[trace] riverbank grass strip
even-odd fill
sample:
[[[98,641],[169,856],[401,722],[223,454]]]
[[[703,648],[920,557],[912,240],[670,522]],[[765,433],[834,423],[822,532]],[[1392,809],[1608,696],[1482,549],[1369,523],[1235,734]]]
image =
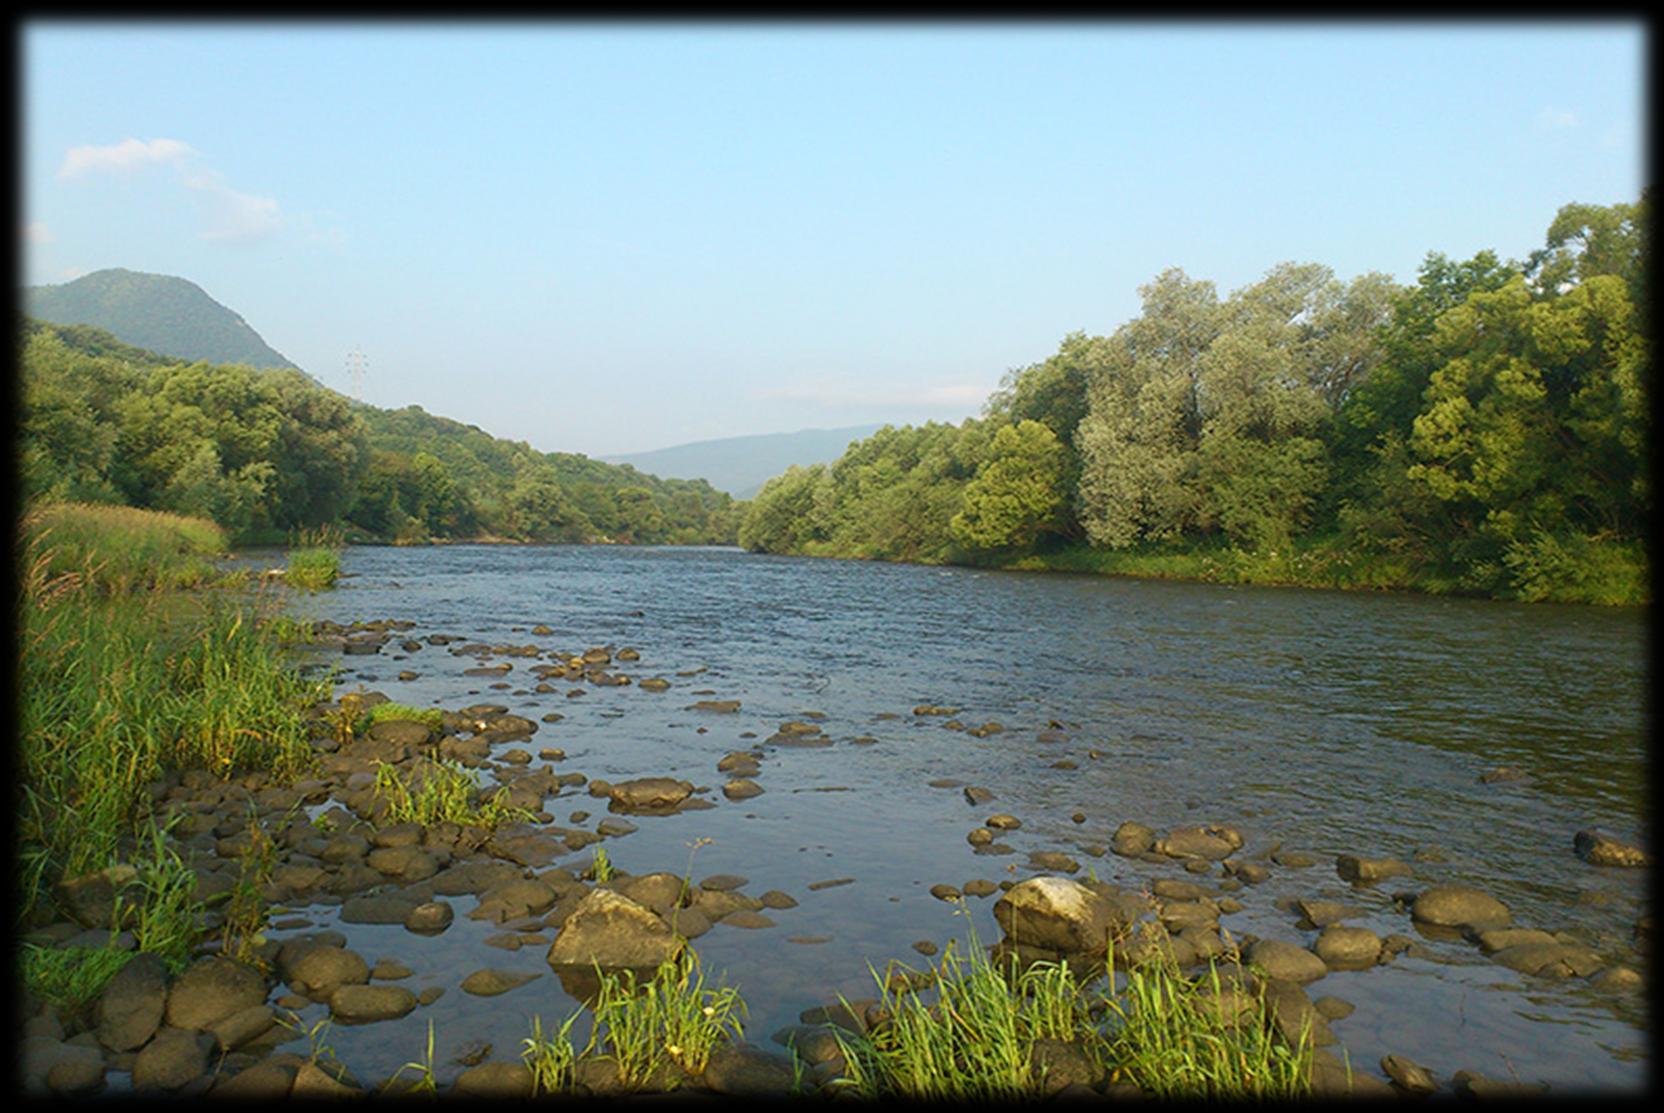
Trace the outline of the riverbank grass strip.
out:
[[[34,507],[19,522],[20,564],[33,595],[49,595],[46,586],[87,588],[106,595],[122,595],[138,591],[195,586],[209,581],[215,574],[209,559],[227,553],[226,532],[208,520],[133,508],[82,503],[57,503]]]

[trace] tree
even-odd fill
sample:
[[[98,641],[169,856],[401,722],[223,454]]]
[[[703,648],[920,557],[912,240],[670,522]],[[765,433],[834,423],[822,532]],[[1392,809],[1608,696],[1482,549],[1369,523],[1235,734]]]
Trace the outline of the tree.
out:
[[[508,496],[507,503],[513,527],[522,538],[540,541],[566,540],[571,541],[582,540],[590,527],[588,521],[568,500],[553,468],[547,465],[530,465],[521,470]]]
[[[816,495],[819,488],[831,485],[826,465],[817,464],[810,467],[793,465],[785,472],[767,481],[751,501],[737,532],[738,544],[753,552],[783,553],[800,552],[806,542],[825,538],[826,531],[816,512]]]
[[[990,456],[964,491],[963,509],[950,520],[954,539],[972,549],[998,549],[1032,545],[1043,532],[1059,530],[1061,513],[1066,509],[1065,451],[1050,426],[1030,419],[1000,427],[994,436]]]
[[[1169,269],[1140,290],[1144,307],[1140,317],[1122,326],[1108,341],[1106,357],[1088,382],[1088,411],[1076,433],[1076,446],[1081,455],[1080,512],[1085,533],[1094,544],[1114,548],[1128,547],[1140,538],[1175,538],[1196,523],[1201,500],[1195,486],[1196,452],[1202,425],[1200,394],[1201,358],[1218,334],[1225,320],[1212,283],[1190,280],[1181,270]]]

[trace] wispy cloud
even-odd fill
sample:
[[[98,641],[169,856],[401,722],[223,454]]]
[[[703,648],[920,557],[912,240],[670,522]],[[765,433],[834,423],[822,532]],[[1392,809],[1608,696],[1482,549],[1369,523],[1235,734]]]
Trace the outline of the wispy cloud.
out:
[[[127,173],[149,165],[168,164],[178,165],[195,153],[189,145],[174,139],[141,140],[129,138],[118,143],[104,146],[86,145],[70,148],[58,172],[59,179],[77,178],[93,172]]]
[[[1576,127],[1580,122],[1576,114],[1569,109],[1555,108],[1544,108],[1538,114],[1536,118],[1538,126],[1545,130],[1561,130]]]
[[[44,222],[34,221],[23,226],[22,233],[24,241],[31,244],[41,245],[53,243],[56,238]]]
[[[232,189],[222,173],[205,165],[200,153],[183,141],[166,138],[144,140],[129,138],[115,144],[75,146],[68,151],[57,175],[66,181],[95,174],[129,174],[150,166],[172,167],[179,184],[195,196],[206,218],[201,238],[221,242],[249,242],[265,238],[281,229],[285,221],[278,200]]]
[[[181,183],[198,195],[205,209],[207,224],[202,234],[205,239],[220,241],[248,241],[261,239],[282,228],[283,218],[276,199],[239,192],[229,187],[220,173],[211,170],[185,174]]]

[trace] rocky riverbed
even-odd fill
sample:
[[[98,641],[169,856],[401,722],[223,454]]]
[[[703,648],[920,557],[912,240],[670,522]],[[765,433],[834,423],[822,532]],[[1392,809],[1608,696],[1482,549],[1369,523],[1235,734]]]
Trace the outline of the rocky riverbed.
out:
[[[745,940],[775,938],[806,954],[851,928],[837,908],[863,876],[823,876],[801,860],[781,866],[782,834],[764,825],[751,845],[699,837],[699,812],[755,808],[772,793],[819,792],[842,826],[832,837],[858,843],[875,824],[862,790],[789,770],[825,750],[845,769],[877,762],[902,731],[948,732],[1029,751],[1059,774],[1106,759],[1077,723],[996,721],[947,702],[872,709],[856,723],[810,708],[763,720],[691,662],[660,660],[648,645],[561,643],[554,627],[527,623],[516,641],[488,640],[392,620],[316,624],[320,653],[350,670],[334,702],[313,709],[317,770],[297,782],[190,772],[152,787],[204,900],[234,889],[252,854],[268,854],[261,882],[270,922],[240,963],[211,947],[177,976],[148,955],[133,959],[85,1016],[28,1006],[21,1035],[26,1088],[68,1094],[132,1090],[257,1097],[375,1091],[422,1049],[411,1024],[438,1015],[436,1080],[454,1094],[524,1094],[532,1081],[518,1054],[533,1014],[553,1022],[594,993],[595,967],[646,971],[686,944],[744,988],[795,982],[699,1075],[667,1078],[662,1085],[727,1094],[813,1091],[838,1079],[842,1061],[824,1026],[877,1023],[858,964],[819,977],[751,969],[744,956],[778,953]],[[1507,1094],[1546,1088],[1496,1069],[1508,1031],[1460,1067],[1429,1069],[1415,1034],[1427,997],[1371,984],[1409,966],[1487,970],[1525,995],[1574,987],[1586,1007],[1634,1015],[1645,996],[1651,915],[1620,901],[1593,931],[1589,918],[1520,917],[1486,885],[1467,882],[1432,844],[1400,859],[1359,845],[1342,854],[1285,844],[1271,816],[1252,824],[1208,819],[1205,801],[1180,825],[1089,807],[1042,817],[1008,805],[1006,787],[962,763],[911,788],[935,810],[954,797],[962,851],[977,877],[947,861],[919,895],[949,915],[922,917],[912,950],[929,957],[957,932],[949,908],[994,920],[996,953],[1084,964],[1123,964],[1164,952],[1192,971],[1218,963],[1232,992],[1267,992],[1284,1036],[1310,1030],[1321,1048],[1314,1080],[1324,1090],[1356,1092]],[[568,709],[595,701],[649,701],[692,734],[730,740],[693,772],[689,752],[638,746],[624,758],[562,740]],[[489,826],[398,821],[376,779],[389,769],[408,782],[437,759],[473,771],[484,801],[515,811],[513,821]],[[115,901],[134,878],[120,868],[63,883],[55,894],[61,917],[25,937],[54,947],[106,939]],[[1651,863],[1642,847],[1596,829],[1553,833],[1567,860],[1638,890]],[[481,686],[436,717],[387,717],[359,732],[349,727],[423,677],[439,673]],[[1113,1085],[1059,1051],[1055,1089],[1102,1092]],[[577,1092],[617,1093],[621,1080],[592,1064],[577,1076]],[[1374,1018],[1367,1058],[1351,1049],[1348,1022],[1362,1010]],[[1516,783],[1505,767],[1476,777],[1484,786]],[[758,869],[707,871],[711,854]],[[856,1003],[856,1014],[835,1007],[840,992]],[[874,966],[905,955],[866,952]],[[1550,1090],[1580,1092],[1575,1076]]]

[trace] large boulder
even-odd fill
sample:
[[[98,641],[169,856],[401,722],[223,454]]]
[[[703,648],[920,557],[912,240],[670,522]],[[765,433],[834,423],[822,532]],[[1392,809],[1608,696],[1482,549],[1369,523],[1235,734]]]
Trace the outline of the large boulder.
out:
[[[334,990],[344,985],[367,984],[369,980],[369,967],[366,961],[356,953],[338,946],[318,945],[304,950],[287,962],[281,964],[282,973],[291,989],[298,993],[321,1001],[329,998]]]
[[[114,922],[117,898],[126,895],[130,897],[130,891],[138,882],[138,872],[132,865],[118,864],[96,872],[61,881],[54,886],[53,894],[61,908],[76,922],[87,928],[109,928]]]
[[[1328,968],[1324,960],[1312,951],[1291,942],[1273,939],[1261,939],[1253,943],[1246,952],[1245,957],[1251,966],[1260,968],[1271,978],[1303,985],[1326,976]]]
[[[267,988],[264,977],[250,967],[223,957],[212,956],[200,960],[185,970],[173,984],[169,992],[165,1013],[166,1024],[177,1029],[207,1029],[216,1022],[243,1010],[266,1002]]]
[[[1111,936],[1119,933],[1128,925],[1122,910],[1105,896],[1069,878],[1042,875],[1019,883],[1005,893],[995,905],[994,914],[1009,946],[1025,946],[1071,954],[1101,955],[1105,953]]]
[[[402,987],[383,985],[345,985],[334,990],[328,1000],[333,1018],[350,1023],[361,1023],[398,1018],[411,1012],[418,1004],[415,995]]]
[[[689,782],[668,777],[646,777],[611,785],[608,795],[612,804],[622,811],[656,811],[674,808],[692,793],[694,786]]]
[[[96,1009],[96,1033],[101,1045],[118,1052],[133,1051],[144,1045],[156,1033],[162,1022],[167,998],[167,978],[165,966],[160,956],[152,953],[140,953],[132,958],[109,982],[100,996]]]
[[[1504,927],[1511,922],[1511,914],[1502,902],[1478,889],[1456,885],[1441,885],[1424,890],[1415,900],[1411,909],[1412,919],[1419,923],[1442,927],[1465,928],[1475,931]]]
[[[654,967],[674,956],[682,943],[664,921],[652,911],[626,896],[606,889],[595,889],[587,894],[566,918],[546,957],[550,965],[577,965],[587,967],[597,964],[604,968],[633,967]]]
[[[1226,829],[1214,827],[1187,827],[1173,829],[1164,837],[1155,842],[1153,848],[1156,852],[1174,858],[1208,860],[1212,861],[1223,860],[1241,846],[1240,836],[1233,840]]]
[[[176,1028],[164,1028],[137,1056],[130,1071],[133,1090],[177,1090],[205,1073],[215,1045],[214,1039],[203,1032]]]

